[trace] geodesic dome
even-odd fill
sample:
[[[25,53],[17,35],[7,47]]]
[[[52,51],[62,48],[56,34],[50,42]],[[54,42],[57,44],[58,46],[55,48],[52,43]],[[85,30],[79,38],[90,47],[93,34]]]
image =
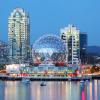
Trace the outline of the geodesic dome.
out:
[[[52,62],[53,63],[59,61],[65,61],[66,59],[66,54],[67,54],[66,50],[66,46],[60,38],[54,35],[45,35],[41,37],[33,44],[33,51],[32,49],[33,55],[33,60],[36,62],[45,63]]]

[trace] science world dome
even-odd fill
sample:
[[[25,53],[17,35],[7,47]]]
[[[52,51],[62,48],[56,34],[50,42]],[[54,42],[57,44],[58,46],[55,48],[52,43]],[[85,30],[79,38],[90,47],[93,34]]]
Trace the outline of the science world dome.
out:
[[[59,62],[65,62],[66,58],[66,54],[67,54],[66,50],[66,46],[60,38],[54,35],[45,35],[41,37],[36,41],[35,42],[33,45],[32,52],[34,62],[36,62],[44,64],[52,63]]]

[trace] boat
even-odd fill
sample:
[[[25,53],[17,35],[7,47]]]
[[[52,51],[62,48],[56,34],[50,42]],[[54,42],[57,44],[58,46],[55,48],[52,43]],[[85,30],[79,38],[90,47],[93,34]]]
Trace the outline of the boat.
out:
[[[80,80],[80,83],[84,83],[84,80]]]
[[[71,81],[72,78],[70,77],[68,77],[68,81]]]
[[[28,78],[24,78],[26,77],[22,78],[22,82],[25,83],[30,83],[30,79]]]
[[[89,80],[86,80],[86,82],[89,82]]]
[[[47,85],[43,82],[41,82],[40,86],[45,86]]]

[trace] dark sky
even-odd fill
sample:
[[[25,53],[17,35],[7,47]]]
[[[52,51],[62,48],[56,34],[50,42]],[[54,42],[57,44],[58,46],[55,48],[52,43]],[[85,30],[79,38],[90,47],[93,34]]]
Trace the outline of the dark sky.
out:
[[[8,17],[13,10],[14,9],[17,7],[24,8],[27,13],[29,13],[30,17],[30,21],[31,29],[30,33],[31,37],[31,43],[34,43],[34,41],[44,34],[48,34],[50,33],[58,35],[60,35],[60,28],[66,27],[69,24],[73,24],[79,29],[83,32],[87,32],[88,36],[88,44],[91,45],[96,45],[100,46],[100,0],[1,0],[0,3],[0,39],[7,42],[8,30],[7,26],[8,21]]]

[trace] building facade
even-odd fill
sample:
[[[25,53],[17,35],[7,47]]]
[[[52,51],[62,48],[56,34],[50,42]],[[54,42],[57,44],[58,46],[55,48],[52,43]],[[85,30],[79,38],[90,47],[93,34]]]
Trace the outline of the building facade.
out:
[[[0,64],[8,64],[8,47],[7,43],[6,43],[2,41],[0,41]]]
[[[87,62],[87,34],[85,33],[80,33],[80,55],[81,63],[84,64]]]
[[[30,28],[29,17],[27,13],[21,8],[17,8],[12,11],[14,12],[11,12],[11,14],[8,19],[8,35],[9,51],[9,62],[12,63],[25,63],[27,60],[28,62],[28,60],[30,56]]]
[[[66,60],[67,60],[68,64],[78,64],[80,61],[80,41],[79,36],[80,32],[77,28],[72,25],[68,25],[68,27],[66,27],[60,30],[61,36],[61,38],[63,41],[67,46],[67,48],[68,56]]]

